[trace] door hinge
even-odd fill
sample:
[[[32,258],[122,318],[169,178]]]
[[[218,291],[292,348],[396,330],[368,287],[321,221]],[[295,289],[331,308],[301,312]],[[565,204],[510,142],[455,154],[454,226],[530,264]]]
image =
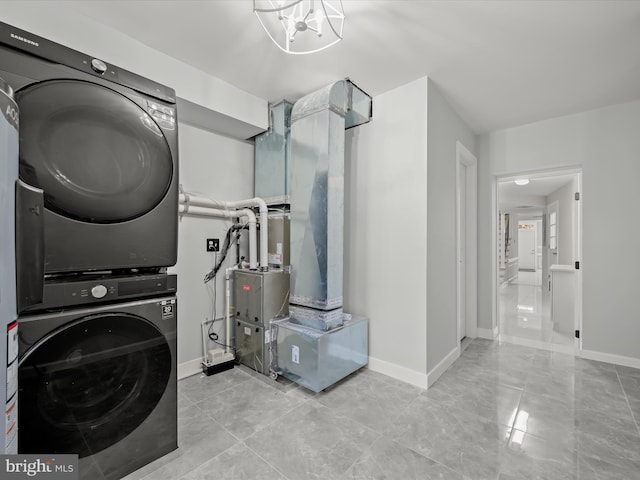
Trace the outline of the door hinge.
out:
[[[579,330],[575,330],[575,338],[578,338],[579,340],[580,336],[580,332]]]
[[[576,270],[580,269],[580,263],[581,262],[577,261],[575,263],[575,268]]]
[[[579,201],[580,199],[580,192],[575,192],[575,193],[574,197],[576,201]]]

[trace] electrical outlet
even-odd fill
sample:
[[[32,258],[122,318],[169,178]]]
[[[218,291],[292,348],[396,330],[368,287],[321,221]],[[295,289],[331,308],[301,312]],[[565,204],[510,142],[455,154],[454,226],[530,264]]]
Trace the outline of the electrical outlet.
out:
[[[219,250],[219,239],[215,238],[208,238],[206,241],[206,251],[209,252],[218,252]]]

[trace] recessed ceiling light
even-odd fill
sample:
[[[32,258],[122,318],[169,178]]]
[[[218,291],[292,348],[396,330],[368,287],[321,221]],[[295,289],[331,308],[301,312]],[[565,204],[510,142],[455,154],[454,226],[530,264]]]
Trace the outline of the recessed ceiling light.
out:
[[[529,179],[517,179],[516,181],[515,179],[515,184],[521,186],[529,184]]]

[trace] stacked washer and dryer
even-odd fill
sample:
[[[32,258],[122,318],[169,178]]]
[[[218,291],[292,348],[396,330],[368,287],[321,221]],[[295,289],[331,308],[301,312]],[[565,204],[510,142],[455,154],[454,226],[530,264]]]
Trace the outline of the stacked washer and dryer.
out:
[[[19,141],[19,179],[16,185],[16,242],[18,335],[18,452],[24,454],[78,453],[81,479],[117,479],[177,448],[176,332],[177,328],[176,277],[165,271],[177,261],[178,157],[176,102],[174,90],[120,68],[0,22],[0,75],[15,91],[15,100],[20,110]]]

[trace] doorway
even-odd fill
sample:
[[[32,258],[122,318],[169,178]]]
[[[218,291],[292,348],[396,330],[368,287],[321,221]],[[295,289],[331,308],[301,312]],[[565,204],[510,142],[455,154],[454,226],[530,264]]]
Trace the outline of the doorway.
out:
[[[535,272],[538,270],[537,265],[538,239],[538,230],[537,226],[538,220],[534,218],[531,219],[519,220],[518,225],[519,259],[519,271],[524,271]]]
[[[548,171],[505,176],[497,178],[497,242],[498,254],[496,300],[498,338],[502,341],[576,355],[581,345],[576,333],[581,327],[581,270],[574,268],[581,259],[580,202],[581,172],[576,169],[565,171]]]
[[[456,260],[457,264],[456,279],[457,320],[458,346],[464,338],[470,339],[477,337],[477,158],[461,143],[456,141],[456,171],[457,175],[456,192]]]

